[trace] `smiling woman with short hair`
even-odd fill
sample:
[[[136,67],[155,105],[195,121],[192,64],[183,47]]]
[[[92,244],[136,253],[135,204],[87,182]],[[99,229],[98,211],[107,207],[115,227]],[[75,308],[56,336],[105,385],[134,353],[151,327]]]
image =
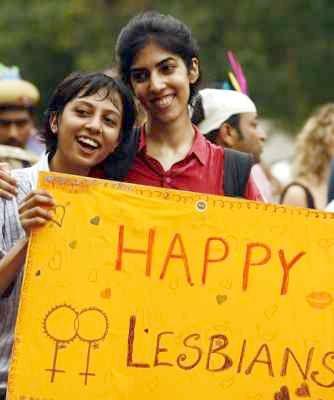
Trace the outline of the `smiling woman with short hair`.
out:
[[[126,149],[131,136],[136,113],[131,91],[120,81],[100,73],[83,74],[73,73],[57,86],[46,113],[43,133],[46,142],[47,152],[33,167],[12,171],[17,181],[17,198],[0,201],[0,210],[2,233],[0,248],[0,317],[1,322],[0,341],[0,400],[5,398],[6,384],[14,330],[22,280],[24,259],[26,255],[28,234],[32,228],[46,224],[51,218],[49,209],[54,205],[54,200],[46,191],[36,190],[38,172],[43,170],[87,176],[95,175],[94,171],[97,167],[106,175],[118,179],[122,179],[130,166],[132,158]]]

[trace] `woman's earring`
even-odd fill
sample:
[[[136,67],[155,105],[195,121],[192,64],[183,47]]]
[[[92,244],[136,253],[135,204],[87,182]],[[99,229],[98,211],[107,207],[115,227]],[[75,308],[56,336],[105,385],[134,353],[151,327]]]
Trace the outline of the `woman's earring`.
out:
[[[51,129],[52,133],[55,134],[57,133],[57,126],[52,126]]]

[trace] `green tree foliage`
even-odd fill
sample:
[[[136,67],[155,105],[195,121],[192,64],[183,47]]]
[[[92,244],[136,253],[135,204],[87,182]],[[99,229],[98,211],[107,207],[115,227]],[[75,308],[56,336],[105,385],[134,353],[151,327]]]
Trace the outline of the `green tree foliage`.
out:
[[[8,65],[19,65],[23,77],[36,83],[42,92],[42,108],[51,91],[60,80],[73,70],[90,70],[101,69],[111,66],[115,35],[120,27],[112,22],[113,18],[109,14],[110,10],[103,1],[70,0],[2,0],[0,8],[0,51],[1,57],[0,61]]]
[[[118,32],[131,16],[148,9],[157,9],[162,12],[171,14],[185,21],[192,29],[200,44],[204,86],[224,81],[227,73],[226,48],[235,51],[245,70],[249,83],[251,95],[259,106],[262,115],[272,116],[291,124],[299,124],[315,106],[333,100],[331,79],[334,68],[333,34],[334,4],[332,0],[286,0],[278,2],[271,2],[264,0],[240,0],[236,2],[224,0],[207,0],[203,2],[192,0],[0,0],[0,61],[8,65],[18,65],[24,77],[36,83],[42,92],[42,109],[52,89],[65,75],[74,70],[93,70],[106,68],[112,65],[114,45]]]

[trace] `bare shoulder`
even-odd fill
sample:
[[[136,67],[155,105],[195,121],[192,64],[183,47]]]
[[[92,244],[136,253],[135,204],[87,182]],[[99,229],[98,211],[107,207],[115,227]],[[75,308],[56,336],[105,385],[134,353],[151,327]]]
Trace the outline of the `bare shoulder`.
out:
[[[292,185],[288,187],[286,191],[282,200],[282,204],[292,205],[297,206],[303,207],[307,207],[307,196],[305,190],[302,186],[296,184],[292,184]]]

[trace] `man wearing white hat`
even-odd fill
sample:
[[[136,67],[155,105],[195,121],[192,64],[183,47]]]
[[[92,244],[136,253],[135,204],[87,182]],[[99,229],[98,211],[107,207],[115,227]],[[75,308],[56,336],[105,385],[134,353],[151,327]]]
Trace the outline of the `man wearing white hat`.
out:
[[[193,117],[192,118],[193,122],[206,137],[210,141],[218,145],[253,154],[256,162],[259,162],[266,136],[265,132],[259,127],[257,119],[257,111],[254,102],[246,95],[240,92],[232,90],[214,89],[204,89],[200,91],[194,107]]]
[[[199,93],[194,106],[192,121],[210,142],[225,148],[229,148],[253,155],[255,164],[252,170],[252,175],[265,201],[272,201],[272,187],[260,164],[259,164],[264,142],[267,136],[258,123],[257,109],[253,101],[246,95],[238,91],[233,90],[215,89],[203,89]]]
[[[32,84],[20,78],[19,71],[17,67],[8,68],[0,63],[0,160],[9,163],[12,168],[16,168],[30,166],[37,160],[37,156],[27,149],[27,145],[33,134],[34,130],[33,109],[39,99],[39,93],[36,87]]]

